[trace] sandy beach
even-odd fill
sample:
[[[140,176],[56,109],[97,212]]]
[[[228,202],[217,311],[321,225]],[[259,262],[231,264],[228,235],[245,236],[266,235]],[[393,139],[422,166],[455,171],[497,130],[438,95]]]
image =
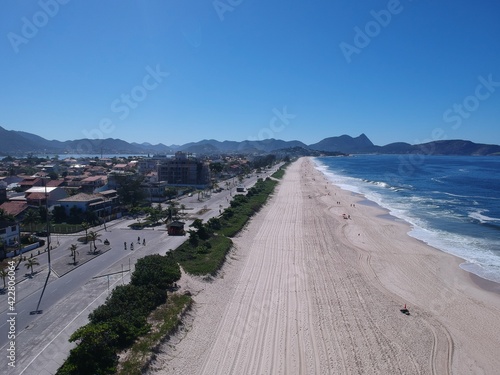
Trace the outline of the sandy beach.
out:
[[[461,260],[437,250],[407,235],[410,228],[407,224],[390,217],[380,207],[367,203],[363,197],[340,189],[327,181],[309,158],[302,158],[290,166],[270,201],[234,240],[235,247],[219,275],[210,281],[184,275],[180,282],[184,290],[190,290],[194,296],[194,307],[178,335],[165,343],[148,373],[153,374],[284,374],[498,374],[500,367],[500,296],[497,285],[474,277],[459,268]],[[406,303],[410,316],[400,312]]]

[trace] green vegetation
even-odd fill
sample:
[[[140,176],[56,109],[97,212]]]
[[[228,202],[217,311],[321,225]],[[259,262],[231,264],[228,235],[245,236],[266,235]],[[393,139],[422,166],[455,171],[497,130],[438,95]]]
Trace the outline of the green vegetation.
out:
[[[249,189],[246,195],[239,195],[235,196],[231,203],[231,207],[225,210],[220,219],[216,218],[210,219],[207,223],[203,224],[200,220],[196,220],[191,226],[195,229],[189,230],[190,236],[189,241],[187,241],[174,251],[173,255],[176,260],[187,273],[198,275],[205,275],[209,274],[213,275],[220,269],[224,262],[227,254],[232,246],[232,242],[230,238],[238,233],[255,213],[258,212],[274,189],[277,182],[270,179],[265,180],[259,179],[255,186]]]
[[[277,182],[270,179],[265,180],[260,179],[253,187],[249,189],[246,195],[238,195],[232,200],[229,208],[225,210],[222,215],[221,222],[222,227],[219,233],[229,237],[235,236],[244,226],[247,222],[265,203],[277,184]]]
[[[126,359],[120,363],[117,373],[119,375],[140,375],[159,345],[167,338],[177,330],[184,312],[189,309],[192,303],[192,298],[187,295],[174,294],[169,299],[166,304],[159,306],[151,315],[149,320],[152,326],[151,332],[143,337],[136,341],[127,354]]]
[[[285,169],[287,168],[290,163],[287,163],[283,165],[274,173],[273,173],[271,177],[278,179],[282,179],[285,173]]]
[[[69,356],[57,372],[58,375],[96,374],[115,374],[118,362],[118,352],[130,347],[140,336],[148,333],[151,327],[147,320],[152,311],[167,301],[166,288],[180,278],[180,270],[178,264],[169,256],[151,255],[138,260],[130,284],[116,287],[103,305],[94,310],[89,316],[89,323],[75,332],[70,338],[70,342],[77,342],[76,347],[71,350]]]
[[[232,240],[223,236],[215,235],[206,240],[200,240],[196,246],[187,241],[173,252],[174,257],[180,264],[184,270],[188,273],[196,275],[205,275],[210,274],[214,275],[224,263],[226,254],[228,253],[232,246]]]

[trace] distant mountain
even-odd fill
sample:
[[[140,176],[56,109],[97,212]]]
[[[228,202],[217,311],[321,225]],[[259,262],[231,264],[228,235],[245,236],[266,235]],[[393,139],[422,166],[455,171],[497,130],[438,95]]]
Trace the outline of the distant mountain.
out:
[[[64,141],[51,140],[47,140],[37,135],[21,131],[10,131],[0,127],[0,155],[20,155],[29,153],[38,154],[62,154],[66,153],[73,154],[99,154],[102,152],[108,154],[136,154],[159,153],[173,153],[171,148],[162,144],[154,145],[131,143],[126,142],[122,140],[109,138],[105,139],[84,139]]]
[[[0,154],[7,155],[11,153],[15,153],[16,150],[23,149],[27,147],[32,149],[37,147],[36,143],[33,142],[25,138],[18,134],[14,131],[10,131],[0,127]]]
[[[361,134],[359,137],[353,138],[347,135],[343,135],[338,137],[332,137],[326,138],[319,142],[314,144],[309,145],[309,148],[316,150],[322,151],[339,152],[352,154],[355,153],[367,153],[374,152],[376,149],[374,145],[368,138],[365,134]]]
[[[148,153],[152,152],[160,154],[173,154],[175,151],[173,147],[170,147],[160,143],[156,145],[153,145],[149,143],[145,142],[140,144],[134,142],[130,144],[132,145],[139,148],[143,150],[143,152]]]
[[[261,152],[268,153],[278,149],[289,147],[303,147],[307,148],[307,145],[299,141],[287,141],[271,139],[252,141],[247,140],[242,142],[232,141],[225,141],[221,142],[216,140],[211,139],[209,140],[204,140],[197,142],[193,142],[183,145],[178,148],[180,151],[191,152],[202,151],[206,149],[206,145],[210,145],[214,152],[231,153],[248,153]]]
[[[172,154],[179,150],[195,154],[211,154],[230,153],[253,154],[280,153],[287,152],[298,155],[305,154],[354,154],[367,153],[390,154],[421,154],[448,155],[500,155],[500,145],[478,144],[464,140],[443,140],[414,145],[401,142],[393,143],[383,146],[374,145],[366,135],[362,134],[354,138],[348,135],[325,138],[319,142],[309,145],[299,141],[287,141],[274,139],[237,141],[218,141],[213,139],[179,145],[168,146],[161,144],[153,145],[149,143],[129,143],[119,139],[84,139],[65,141],[47,140],[37,135],[21,131],[10,131],[0,127],[0,155],[21,155],[29,153],[38,154],[98,154],[102,153],[109,154]]]
[[[441,140],[413,146],[413,153],[424,153],[440,155],[464,155],[462,156],[470,155],[474,156],[495,155],[500,155],[500,145],[477,144],[470,141],[460,140]]]
[[[322,151],[314,150],[310,148],[306,148],[297,146],[296,147],[292,147],[281,149],[276,150],[272,152],[281,156],[285,156],[287,155],[291,157],[314,156],[312,157],[329,156],[347,156],[349,155],[340,152]]]

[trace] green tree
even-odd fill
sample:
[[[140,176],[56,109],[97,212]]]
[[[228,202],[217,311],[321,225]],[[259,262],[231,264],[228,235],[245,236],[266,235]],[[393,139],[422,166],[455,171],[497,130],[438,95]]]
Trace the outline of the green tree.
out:
[[[77,346],[71,350],[68,359],[58,370],[56,375],[65,375],[96,374],[103,375],[115,373],[118,362],[118,358],[114,344],[117,338],[117,334],[112,330],[109,324],[103,323],[99,324],[88,324],[80,328],[71,335],[69,342],[77,342]]]
[[[215,174],[215,175],[219,174],[223,171],[224,167],[222,163],[216,162],[218,163],[210,163],[209,167],[211,172]]]
[[[139,286],[131,284],[117,286],[113,291],[111,295],[104,304],[95,309],[89,316],[90,322],[94,324],[104,323],[108,323],[117,336],[115,345],[120,349],[127,347],[134,341],[136,337],[147,332],[150,327],[147,322],[147,318],[151,311],[166,301],[167,296],[166,292],[152,285]]]
[[[176,197],[178,193],[178,189],[174,187],[169,187],[165,189],[165,196],[170,200]]]
[[[65,208],[61,206],[55,206],[53,209],[53,218],[56,223],[60,223],[65,222],[67,217],[66,214]]]
[[[166,211],[167,211],[167,213],[165,223],[169,223],[170,222],[178,219],[178,213],[179,211],[177,207],[178,202],[171,201]]]
[[[196,229],[198,237],[202,240],[205,240],[211,237],[211,232],[203,223],[201,219],[195,219],[193,223],[189,226]]]
[[[212,230],[217,230],[221,229],[222,225],[220,219],[215,217],[211,217],[207,222],[207,226]]]
[[[88,229],[92,228],[91,227],[89,223],[85,221],[81,223],[81,226],[84,231],[85,229],[85,242],[86,240],[85,244],[88,240]]]
[[[33,275],[33,267],[39,265],[39,263],[36,257],[34,258],[29,258],[26,262],[25,264],[26,268],[30,269],[31,271],[31,275]]]
[[[96,254],[97,247],[96,246],[95,242],[98,240],[102,242],[102,240],[98,238],[101,236],[101,235],[96,232],[92,231],[91,230],[88,234],[88,238],[90,242],[90,251]],[[92,249],[93,247],[93,251]]]
[[[73,259],[73,264],[76,265],[76,258],[79,253],[77,250],[77,245],[75,244],[73,244],[70,246],[71,256]]]
[[[158,222],[161,218],[162,213],[161,206],[159,211],[157,208],[152,207],[148,209],[148,219],[150,222],[150,223],[154,225],[158,223]]]
[[[163,290],[167,289],[171,284],[179,280],[181,276],[180,267],[175,261],[172,256],[162,256],[158,254],[154,254],[145,257],[138,260],[135,266],[135,270],[131,278],[131,284],[139,286],[155,286]]]
[[[15,222],[15,219],[13,215],[7,213],[4,209],[0,208],[0,222],[5,222],[10,223]]]
[[[118,186],[117,190],[121,203],[125,205],[134,207],[139,205],[141,201],[145,199],[145,193],[141,185],[145,177],[138,175],[115,175],[115,179]]]

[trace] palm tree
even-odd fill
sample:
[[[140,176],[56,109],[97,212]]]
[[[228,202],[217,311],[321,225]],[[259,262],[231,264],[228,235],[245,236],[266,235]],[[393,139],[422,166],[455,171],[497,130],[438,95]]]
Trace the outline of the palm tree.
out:
[[[81,226],[84,231],[85,229],[85,240],[87,243],[88,239],[88,228],[89,230],[91,226],[90,225],[88,222],[85,221],[81,223]]]
[[[101,235],[93,231],[90,231],[88,234],[88,238],[90,241],[90,250],[92,253],[92,244],[93,246],[93,252],[95,255],[97,248],[95,243],[97,239],[98,240],[102,242],[98,237],[102,236]]]
[[[0,221],[3,222],[8,222],[10,223],[15,221],[15,219],[13,215],[7,213],[4,209],[0,208]]]
[[[76,244],[72,244],[70,247],[71,255],[73,258],[73,264],[76,265],[76,256],[80,254],[79,253],[77,250],[77,246]]]
[[[6,282],[5,280],[8,275],[8,273],[5,269],[1,269],[3,270],[0,270],[0,277],[3,279],[4,289],[6,288]]]
[[[33,225],[39,222],[40,222],[41,218],[39,213],[38,211],[33,209],[29,209],[26,213],[23,220],[22,219],[23,224],[24,224],[28,225],[30,233],[31,235],[33,232]]]
[[[37,265],[39,265],[39,263],[36,257],[32,258],[30,258],[26,261],[25,266],[29,269],[31,270],[31,277],[33,274],[33,267]]]

